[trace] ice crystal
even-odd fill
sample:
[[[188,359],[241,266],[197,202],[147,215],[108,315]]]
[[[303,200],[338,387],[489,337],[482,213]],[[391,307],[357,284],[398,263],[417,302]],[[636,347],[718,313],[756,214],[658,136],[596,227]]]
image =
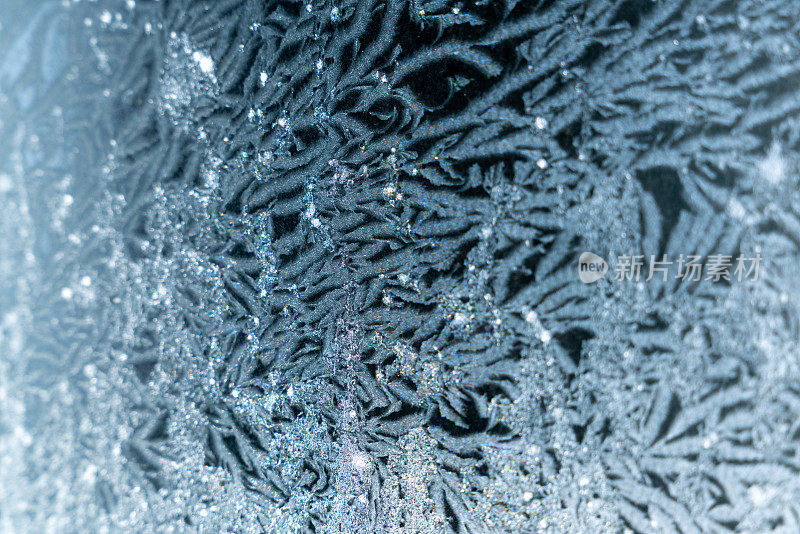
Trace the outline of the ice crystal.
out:
[[[799,273],[800,49],[796,0],[520,1],[337,0],[7,1],[0,14],[0,311],[0,532],[468,533],[800,532],[800,408]],[[623,256],[718,259],[715,277],[693,280],[676,277],[674,267],[638,281],[613,278]],[[720,258],[736,255],[763,257],[761,278],[742,281],[722,275]],[[608,260],[608,274],[587,285],[578,277],[577,259],[585,251]]]

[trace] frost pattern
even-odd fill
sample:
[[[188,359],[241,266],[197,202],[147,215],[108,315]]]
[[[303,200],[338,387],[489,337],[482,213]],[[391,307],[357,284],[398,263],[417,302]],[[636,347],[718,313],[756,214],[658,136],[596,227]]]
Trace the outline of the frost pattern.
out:
[[[798,358],[799,267],[800,39],[797,1],[637,0],[546,1],[262,0],[9,1],[0,17],[0,202],[0,530],[7,532],[527,533],[540,532],[799,532],[800,528],[800,362]],[[581,284],[574,269],[577,256],[586,249],[604,255],[761,254],[763,276],[752,283],[668,282]]]

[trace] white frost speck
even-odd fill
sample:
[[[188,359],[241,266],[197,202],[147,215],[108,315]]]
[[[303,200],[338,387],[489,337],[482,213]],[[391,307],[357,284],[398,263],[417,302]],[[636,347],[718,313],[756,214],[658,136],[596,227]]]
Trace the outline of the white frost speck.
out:
[[[359,452],[352,455],[352,463],[355,468],[359,470],[364,470],[368,469],[371,465],[371,459],[366,454]]]
[[[741,202],[734,197],[730,197],[727,207],[728,214],[732,217],[736,219],[743,219],[747,214],[745,209]]]
[[[12,189],[13,185],[12,181],[10,176],[6,174],[0,174],[0,193],[7,193]]]
[[[758,169],[760,174],[766,182],[772,185],[776,185],[782,181],[785,175],[785,161],[781,155],[781,146],[777,143],[773,143],[765,159],[758,164]]]
[[[752,503],[757,506],[760,506],[766,503],[769,498],[768,493],[758,486],[751,486],[748,490],[748,496]]]
[[[203,52],[199,51],[194,51],[192,54],[192,58],[204,74],[211,74],[214,69],[214,63],[212,58],[207,54]]]

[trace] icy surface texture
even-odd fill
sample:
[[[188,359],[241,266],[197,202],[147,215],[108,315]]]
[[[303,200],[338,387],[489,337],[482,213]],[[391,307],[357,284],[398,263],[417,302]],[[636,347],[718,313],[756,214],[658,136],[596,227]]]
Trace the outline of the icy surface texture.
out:
[[[0,0],[0,492],[0,532],[475,533],[800,532],[800,262],[800,38],[797,0],[558,0],[205,0]],[[602,254],[759,254],[764,258],[760,280],[728,283],[663,281],[580,283],[574,262],[586,250]]]

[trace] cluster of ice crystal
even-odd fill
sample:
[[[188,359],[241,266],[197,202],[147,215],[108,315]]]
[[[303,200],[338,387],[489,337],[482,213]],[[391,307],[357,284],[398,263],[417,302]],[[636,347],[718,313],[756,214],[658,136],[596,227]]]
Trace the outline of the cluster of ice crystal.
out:
[[[311,0],[39,1],[0,7],[0,334],[0,532],[490,533],[800,532],[800,252],[800,99],[800,38],[797,0],[567,0],[555,2],[504,0]],[[577,277],[577,257],[585,250],[604,256],[761,255],[758,280],[602,279],[588,286]]]

